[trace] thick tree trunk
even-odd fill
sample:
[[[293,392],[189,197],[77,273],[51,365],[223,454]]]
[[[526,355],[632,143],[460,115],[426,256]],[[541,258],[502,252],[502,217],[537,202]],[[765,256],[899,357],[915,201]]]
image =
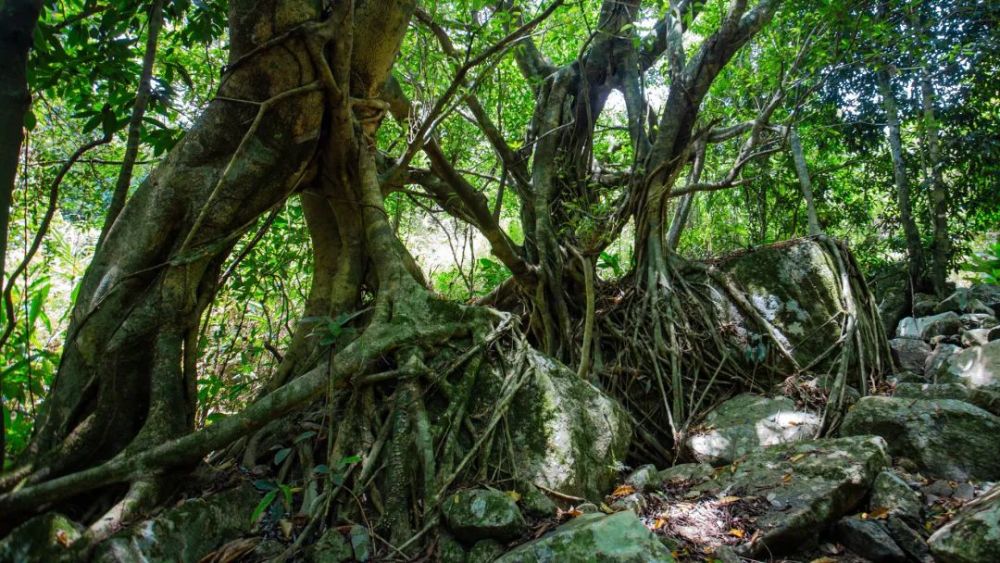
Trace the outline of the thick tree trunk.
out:
[[[927,151],[927,163],[930,168],[929,181],[933,220],[933,240],[931,276],[935,292],[940,297],[945,297],[948,291],[947,283],[948,267],[951,256],[951,244],[948,225],[948,190],[943,178],[942,165],[938,135],[938,127],[934,107],[934,91],[929,74],[924,70],[921,77],[921,97],[924,120],[924,133]]]
[[[319,137],[323,113],[322,96],[312,61],[302,38],[289,37],[278,47],[251,52],[265,41],[320,16],[309,0],[271,0],[266,8],[248,0],[233,2],[231,9],[231,68],[215,99],[164,162],[142,183],[106,236],[83,279],[70,324],[67,341],[54,383],[27,453],[28,463],[12,476],[29,475],[31,483],[110,458],[127,447],[139,449],[191,431],[196,374],[184,368],[185,342],[190,331],[197,330],[200,314],[214,294],[219,267],[240,235],[264,212],[283,201],[302,179]]]
[[[801,142],[796,129],[792,127],[789,132],[789,143],[797,175],[799,179],[807,211],[809,235],[818,235],[822,233],[819,223],[816,211],[811,182]]]
[[[900,210],[900,221],[902,225],[906,242],[908,261],[908,268],[911,286],[914,291],[925,288],[924,273],[924,259],[920,234],[912,212],[909,181],[903,156],[901,138],[899,115],[888,71],[882,68],[876,74],[887,122],[889,144],[892,163],[897,203]]]

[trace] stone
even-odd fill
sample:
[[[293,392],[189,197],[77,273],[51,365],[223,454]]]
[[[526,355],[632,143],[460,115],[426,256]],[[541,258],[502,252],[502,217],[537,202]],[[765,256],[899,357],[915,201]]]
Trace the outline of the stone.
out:
[[[1000,286],[988,284],[975,284],[969,288],[969,293],[972,298],[977,299],[992,310],[996,316],[1000,316]]]
[[[310,548],[306,550],[307,560],[312,563],[340,563],[354,560],[354,554],[350,543],[337,529],[328,529]]]
[[[497,563],[519,563],[573,561],[632,562],[669,563],[674,561],[670,552],[650,530],[633,513],[625,511],[610,515],[598,514],[586,514],[577,517],[544,536],[515,548],[497,559]]]
[[[928,541],[931,552],[939,560],[950,563],[978,563],[986,561],[995,561],[1000,551],[1000,485],[997,485],[983,496],[961,508],[952,520],[933,534]]]
[[[993,341],[980,346],[969,348],[956,353],[949,357],[946,369],[948,380],[962,383],[972,388],[984,388],[1000,390],[1000,341]]]
[[[902,369],[919,374],[923,373],[927,357],[931,354],[932,350],[930,346],[922,340],[911,338],[896,338],[888,341],[894,358]]]
[[[48,512],[29,519],[10,532],[0,543],[0,563],[19,563],[27,561],[38,561],[55,560],[68,552],[67,548],[81,536],[85,528],[60,513]]]
[[[909,301],[907,293],[901,287],[893,286],[886,290],[879,302],[878,308],[883,325],[883,331],[888,338],[892,338],[893,334],[901,319],[905,317],[909,306]]]
[[[625,478],[624,483],[633,487],[638,491],[644,491],[651,485],[655,484],[659,481],[658,472],[655,466],[651,464],[647,464],[642,466],[635,470]]]
[[[446,533],[442,533],[439,537],[437,548],[436,560],[442,563],[466,563],[468,555],[462,545],[452,536]]]
[[[519,503],[523,513],[536,518],[546,518],[555,515],[558,509],[556,503],[535,486],[528,484],[519,488],[521,497]]]
[[[497,559],[503,554],[505,550],[504,546],[495,540],[483,540],[476,543],[469,552],[466,561],[469,563],[491,563]]]
[[[688,482],[699,482],[709,478],[713,474],[714,470],[711,465],[703,463],[688,463],[673,466],[659,472],[658,477],[659,482],[674,485],[682,484]]]
[[[907,558],[905,553],[895,542],[880,522],[873,520],[863,520],[856,515],[839,520],[834,527],[834,536],[849,549],[855,553],[874,563],[904,563]]]
[[[950,378],[948,374],[948,362],[953,355],[961,351],[961,348],[952,344],[943,343],[936,346],[930,356],[927,358],[924,369],[924,373],[925,377],[933,382],[948,382]]]
[[[932,557],[924,536],[900,517],[890,515],[885,522],[887,531],[899,547],[913,560],[922,563],[935,563]]]
[[[985,345],[990,341],[989,339],[990,329],[984,328],[976,328],[963,331],[961,337],[961,343],[963,347],[968,347]]]
[[[564,494],[598,500],[616,481],[618,468],[625,458],[632,439],[632,424],[627,411],[614,399],[555,360],[535,351],[530,351],[527,358],[531,371],[525,384],[517,391],[509,409],[506,420],[516,456],[508,460],[507,449],[494,453],[513,465],[513,472],[518,479]],[[504,382],[503,376],[495,372],[487,377],[481,377],[474,394],[473,414],[490,412]]]
[[[1000,340],[1000,326],[998,326],[990,329],[987,335],[987,341],[990,342]]]
[[[759,448],[809,439],[815,436],[822,422],[817,414],[796,409],[794,402],[786,397],[771,398],[745,393],[727,400],[710,411],[706,416],[703,424],[692,430],[686,443],[696,460],[714,465],[726,465]]]
[[[948,399],[934,400],[906,399],[895,397],[870,396],[862,399],[847,413],[841,428],[841,434],[845,436],[874,434],[883,437],[888,443],[890,454],[911,459],[930,476],[961,480],[972,479],[992,480],[1000,478],[1000,451],[995,444],[996,436],[1000,435],[1000,418],[968,403]]]
[[[951,312],[973,314],[993,314],[992,309],[979,299],[967,288],[959,288],[950,296],[936,305],[934,309],[935,313]]]
[[[920,293],[915,293],[913,297],[913,314],[916,316],[927,316],[933,314],[934,310],[937,306],[939,301],[936,296],[930,294]]]
[[[897,515],[913,522],[919,522],[921,517],[922,505],[919,493],[911,488],[909,484],[893,471],[887,470],[880,473],[873,483],[869,507],[871,511],[888,510],[890,515]]]
[[[1000,417],[1000,392],[989,388],[972,388],[960,383],[921,384],[915,383],[898,383],[895,388],[894,396],[900,398],[923,399],[956,399],[973,405]]]
[[[188,500],[178,506],[168,509],[158,516],[120,531],[98,546],[93,561],[103,563],[141,561],[151,563],[197,562],[205,555],[222,545],[251,531],[251,514],[261,498],[258,493],[251,485],[242,485],[209,496]]]
[[[987,329],[994,328],[1000,325],[1000,321],[991,313],[968,313],[960,316],[963,328],[970,329],[986,328]]]
[[[897,330],[896,338],[917,338],[928,340],[936,336],[946,336],[958,334],[963,328],[959,315],[953,312],[946,312],[940,314],[922,317],[907,317],[901,321]]]
[[[446,499],[442,505],[442,512],[448,527],[459,540],[468,543],[490,538],[507,541],[517,538],[526,530],[526,524],[512,497],[503,492],[487,489],[466,489],[455,493]]]

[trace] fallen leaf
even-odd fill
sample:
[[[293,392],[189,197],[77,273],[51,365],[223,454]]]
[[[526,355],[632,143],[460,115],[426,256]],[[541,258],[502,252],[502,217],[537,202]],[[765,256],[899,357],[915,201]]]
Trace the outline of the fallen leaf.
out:
[[[294,528],[292,522],[286,519],[281,519],[278,524],[285,539],[290,539],[292,535]]]
[[[610,496],[614,498],[618,498],[622,497],[627,496],[635,492],[635,489],[632,485],[624,484],[619,486],[614,490]]]
[[[878,507],[868,513],[866,519],[875,520],[883,520],[888,518],[891,509],[884,507]]]
[[[737,528],[733,528],[729,530],[728,534],[735,537],[743,539],[746,533],[742,530]]]
[[[57,530],[56,535],[56,539],[61,546],[65,547],[69,547],[72,542],[69,538],[65,530]]]
[[[787,483],[791,482],[792,478],[792,474],[790,473],[786,473],[782,478],[782,482],[787,484]]]
[[[557,509],[557,518],[561,518],[565,517],[570,518],[574,518],[579,516],[584,513],[578,509],[574,507],[572,507],[567,510]]]
[[[651,530],[658,530],[662,528],[668,523],[668,518],[660,516],[655,519],[652,525]]]
[[[515,502],[515,503],[520,501],[521,497],[521,496],[518,492],[513,490],[508,490],[510,491],[505,491],[505,494]]]
[[[741,497],[737,496],[725,496],[719,500],[719,506],[726,506],[732,504],[741,500]]]
[[[606,504],[607,503],[602,502],[599,507],[599,509],[607,514],[612,514],[616,511]]]
[[[805,453],[800,453],[795,455],[793,455],[790,459],[789,457],[789,461],[793,463],[797,462],[807,456],[806,455]]]
[[[810,563],[837,563],[838,560],[833,558],[824,556],[824,557],[817,558],[810,561]]]

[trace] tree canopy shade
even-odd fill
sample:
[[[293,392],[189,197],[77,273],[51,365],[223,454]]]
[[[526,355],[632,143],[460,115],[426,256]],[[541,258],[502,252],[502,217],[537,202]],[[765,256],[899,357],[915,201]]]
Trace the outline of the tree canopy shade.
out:
[[[633,379],[658,388],[660,427],[643,439],[648,455],[671,460],[682,454],[682,438],[713,397],[755,384],[744,363],[759,350],[771,350],[760,370],[805,369],[773,334],[733,354],[702,287],[720,287],[746,316],[767,324],[709,257],[804,236],[815,236],[839,263],[845,293],[866,295],[858,270],[876,279],[903,275],[910,290],[946,294],[960,266],[994,239],[1000,214],[998,58],[1000,7],[990,1],[616,0],[599,1],[417,0],[48,1],[7,0],[0,8],[0,175],[3,290],[1,512],[14,515],[2,529],[52,506],[74,512],[90,527],[77,552],[83,555],[120,526],[171,498],[181,476],[211,456],[253,468],[302,416],[324,434],[322,461],[303,449],[295,471],[284,447],[282,479],[326,466],[323,489],[307,491],[311,530],[366,513],[346,494],[373,494],[393,548],[416,555],[450,486],[489,466],[479,455],[504,439],[497,429],[539,350],[610,392],[626,395]],[[841,372],[858,363],[876,372],[885,360],[884,335],[863,313],[849,310]],[[512,373],[486,416],[473,420],[466,407],[479,372],[499,367]],[[823,429],[834,428],[845,392],[841,373]]]

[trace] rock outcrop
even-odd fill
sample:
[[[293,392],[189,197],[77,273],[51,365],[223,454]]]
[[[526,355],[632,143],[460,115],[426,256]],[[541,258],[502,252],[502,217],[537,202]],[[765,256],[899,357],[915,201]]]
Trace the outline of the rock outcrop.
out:
[[[612,515],[596,514],[585,514],[577,517],[543,537],[520,546],[497,559],[497,563],[525,563],[567,561],[587,561],[668,563],[674,561],[670,552],[646,527],[632,512],[624,511]]]

